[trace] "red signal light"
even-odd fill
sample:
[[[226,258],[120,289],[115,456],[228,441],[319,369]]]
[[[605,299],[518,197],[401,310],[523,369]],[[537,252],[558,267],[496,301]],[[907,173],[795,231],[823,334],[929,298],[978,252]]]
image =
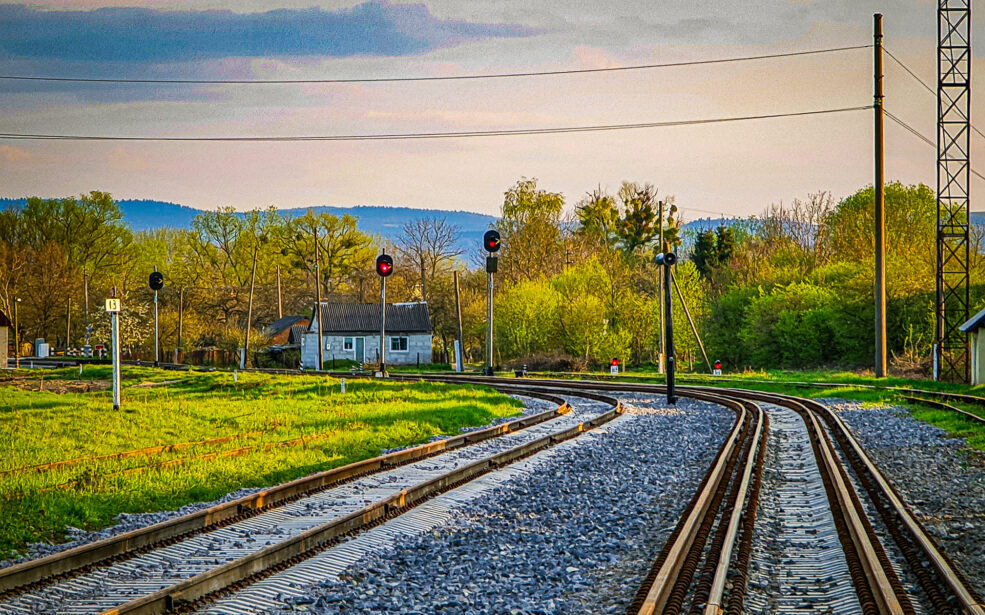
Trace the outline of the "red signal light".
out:
[[[721,369],[722,365],[721,361],[715,361],[714,364],[714,369],[719,370]]]
[[[483,240],[484,247],[488,252],[493,253],[500,249],[501,241],[501,237],[498,231],[493,230],[489,230],[484,233]]]
[[[391,256],[386,254],[381,254],[376,260],[376,271],[379,276],[386,277],[392,273],[393,267],[393,261]]]
[[[612,358],[610,363],[612,367],[613,366],[617,366],[619,365],[619,361],[618,358]]]

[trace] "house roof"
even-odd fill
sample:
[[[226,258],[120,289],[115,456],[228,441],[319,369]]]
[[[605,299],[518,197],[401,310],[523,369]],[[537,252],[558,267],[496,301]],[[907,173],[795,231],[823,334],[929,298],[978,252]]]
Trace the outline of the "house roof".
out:
[[[12,327],[12,323],[5,313],[0,309],[0,327]]]
[[[380,306],[376,303],[361,304],[357,303],[334,303],[322,302],[322,332],[329,333],[379,332],[380,328]],[[395,333],[431,333],[432,329],[427,304],[422,302],[415,303],[386,304],[386,329]]]
[[[293,315],[289,316],[285,316],[267,326],[265,329],[265,333],[268,337],[272,337],[288,329],[304,320],[309,320],[308,317],[299,315]]]
[[[302,336],[308,328],[308,326],[301,324],[295,324],[290,327],[290,332],[288,338],[288,344],[300,344],[301,342]]]
[[[970,332],[978,329],[985,325],[985,308],[959,327],[962,332]]]

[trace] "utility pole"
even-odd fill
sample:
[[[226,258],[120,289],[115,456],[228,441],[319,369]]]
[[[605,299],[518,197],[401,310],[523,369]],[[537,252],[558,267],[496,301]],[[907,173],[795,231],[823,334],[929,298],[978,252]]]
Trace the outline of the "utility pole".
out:
[[[313,316],[316,318],[318,335],[317,344],[318,348],[317,353],[317,364],[315,371],[322,371],[324,363],[324,345],[322,327],[323,326],[322,317],[321,284],[319,262],[319,248],[318,231],[317,226],[314,229],[314,244],[316,300],[316,308]]]
[[[886,305],[885,229],[884,140],[883,41],[882,14],[876,13],[874,17],[874,139],[875,179],[874,177],[875,207],[874,220],[875,254],[875,377],[884,378],[887,374]]]
[[[283,318],[282,299],[281,282],[281,275],[280,268],[279,264],[276,268],[277,296],[278,306],[278,319]]]
[[[71,346],[71,298],[69,297],[66,303],[66,343],[65,341],[66,352]]]
[[[14,356],[15,360],[15,369],[19,369],[20,365],[20,355],[19,328],[18,306],[21,301],[21,298],[13,297],[14,323],[14,338],[15,352]]]
[[[183,294],[184,288],[183,286],[179,288],[179,308],[177,332],[177,342],[175,350],[174,361],[175,363],[179,363],[179,353],[182,346],[183,313]]]
[[[454,272],[454,284],[456,307],[457,328],[456,349],[456,354],[455,358],[456,364],[456,372],[463,372],[464,348],[461,306],[460,299],[459,273],[456,269]]]
[[[662,374],[665,373],[665,361],[666,351],[664,331],[664,306],[663,302],[659,302],[659,325],[658,329],[659,339],[658,366],[658,373]],[[659,223],[659,247],[661,251],[665,250],[663,225],[664,215],[664,201],[658,201]],[[658,295],[663,297],[664,289],[664,281],[662,275],[658,279]]]
[[[259,246],[258,243],[259,239],[255,239],[252,267],[248,308],[245,337],[244,353],[242,365],[243,369],[250,366],[249,353],[249,346],[252,318],[252,307],[254,295],[255,281],[258,251]]]
[[[88,279],[87,272],[83,269],[83,281],[84,309],[83,319],[84,323],[84,346],[89,346],[91,350],[90,341],[89,305]]]

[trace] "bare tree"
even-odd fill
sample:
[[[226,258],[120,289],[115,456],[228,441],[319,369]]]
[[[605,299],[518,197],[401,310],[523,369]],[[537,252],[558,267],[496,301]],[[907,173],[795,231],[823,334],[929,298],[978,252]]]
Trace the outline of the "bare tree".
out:
[[[404,260],[413,264],[419,277],[422,301],[429,301],[429,281],[434,279],[441,267],[464,252],[455,245],[461,229],[456,225],[449,224],[445,218],[427,217],[416,219],[407,223],[402,227],[397,249]]]

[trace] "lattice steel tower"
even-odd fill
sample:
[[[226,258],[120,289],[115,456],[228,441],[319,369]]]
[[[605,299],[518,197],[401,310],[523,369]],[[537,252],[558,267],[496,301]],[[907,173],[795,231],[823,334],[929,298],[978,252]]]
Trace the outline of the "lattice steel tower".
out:
[[[967,382],[970,376],[969,345],[967,335],[958,329],[969,317],[969,230],[971,30],[971,13],[970,0],[939,0],[938,23],[938,129],[937,138],[938,160],[937,185],[937,266],[935,376],[937,380]]]

